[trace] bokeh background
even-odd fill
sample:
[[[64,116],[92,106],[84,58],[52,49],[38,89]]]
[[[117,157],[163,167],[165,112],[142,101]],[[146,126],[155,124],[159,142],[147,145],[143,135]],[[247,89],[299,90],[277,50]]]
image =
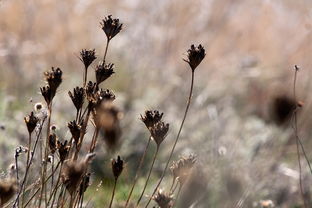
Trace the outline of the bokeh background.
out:
[[[298,74],[297,97],[305,103],[299,111],[299,135],[307,151],[308,157],[312,159],[311,146],[311,93],[312,15],[312,2],[307,0],[235,0],[198,0],[194,1],[168,0],[149,1],[129,0],[65,0],[0,0],[0,167],[4,172],[14,160],[14,148],[27,142],[27,131],[22,118],[33,109],[34,103],[43,101],[38,88],[43,85],[43,72],[53,66],[62,68],[64,75],[64,80],[55,99],[55,113],[51,121],[57,125],[59,138],[70,137],[66,123],[74,118],[74,109],[67,92],[82,82],[83,65],[78,58],[80,49],[95,48],[99,57],[103,56],[106,38],[99,24],[100,20],[110,14],[124,22],[124,30],[111,41],[107,59],[116,65],[115,74],[102,86],[113,90],[117,96],[116,103],[125,115],[122,121],[122,144],[116,152],[107,151],[103,144],[98,149],[98,158],[94,163],[93,182],[89,197],[95,208],[106,201],[101,196],[111,190],[110,159],[118,153],[124,157],[127,163],[116,201],[124,201],[138,161],[148,138],[148,133],[138,116],[148,109],[157,109],[165,113],[164,120],[170,123],[170,131],[157,161],[153,178],[159,177],[179,127],[187,100],[191,71],[183,60],[191,44],[202,44],[206,50],[206,57],[196,72],[192,105],[174,157],[195,153],[203,173],[200,180],[207,181],[195,207],[261,207],[262,200],[272,200],[276,207],[302,207],[298,182],[298,165],[295,140],[289,114],[292,108],[294,65],[299,65],[301,69]],[[306,162],[302,159],[305,197],[312,207],[311,192],[312,178]],[[153,148],[149,153],[144,170],[146,172],[153,153]],[[95,78],[90,69],[90,79]]]

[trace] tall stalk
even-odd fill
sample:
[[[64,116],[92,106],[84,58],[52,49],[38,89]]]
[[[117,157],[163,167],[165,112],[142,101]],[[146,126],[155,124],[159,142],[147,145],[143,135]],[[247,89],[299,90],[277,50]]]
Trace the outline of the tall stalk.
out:
[[[139,171],[141,168],[145,159],[145,158],[147,151],[148,148],[150,144],[151,138],[151,136],[150,136],[146,146],[143,154],[140,160],[139,166],[138,167],[136,171],[135,177],[133,182],[132,187],[131,189],[125,205],[125,208],[127,208],[128,205],[133,192],[135,186],[138,179]]]
[[[181,132],[188,113],[191,102],[193,90],[194,80],[194,70],[192,70],[191,81],[190,90],[187,104],[182,121],[176,138],[173,146],[169,157],[166,164],[165,168],[162,173],[161,177],[155,188],[146,205],[145,208],[147,208],[151,201],[154,194],[155,194],[159,187],[165,175],[167,169],[169,165],[170,161],[172,158],[175,148],[180,137]]]
[[[137,202],[137,206],[136,206],[137,208],[143,196],[149,181],[151,174],[152,171],[154,166],[155,161],[159,151],[159,145],[157,145],[157,148],[153,158],[152,164],[149,171],[148,176],[143,189],[139,198]]]
[[[115,195],[115,193],[117,182],[118,179],[116,178],[115,177],[113,190],[110,202],[109,207],[110,208],[112,207],[113,200]]]

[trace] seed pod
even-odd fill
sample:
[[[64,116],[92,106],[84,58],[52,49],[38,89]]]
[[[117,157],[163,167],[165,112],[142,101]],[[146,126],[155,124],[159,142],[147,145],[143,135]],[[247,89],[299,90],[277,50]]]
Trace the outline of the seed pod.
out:
[[[154,110],[155,111],[150,110],[146,110],[144,114],[145,115],[141,115],[141,119],[142,121],[150,131],[150,128],[154,126],[157,122],[161,121],[162,117],[163,117],[163,113],[158,112],[160,111]]]
[[[154,141],[156,142],[157,146],[161,146],[160,145],[163,141],[167,135],[169,128],[169,124],[167,123],[166,125],[165,123],[160,121],[161,122],[158,122],[150,129],[151,135]]]
[[[96,79],[97,85],[98,85],[107,79],[113,74],[114,74],[113,68],[114,70],[114,64],[105,64],[104,62],[100,62],[96,67],[95,73],[96,75]]]
[[[68,155],[70,148],[70,146],[66,144],[69,142],[66,140],[65,139],[64,143],[58,142],[58,150],[60,158],[60,161],[63,163],[66,159]]]
[[[48,142],[49,146],[50,149],[52,154],[54,154],[57,149],[57,138],[55,133],[51,133],[48,138]]]
[[[164,192],[162,189],[158,189],[157,193],[153,196],[153,200],[157,203],[160,208],[171,208],[173,205],[173,196],[169,194]]]
[[[80,124],[76,124],[78,123],[74,120],[70,122],[69,121],[68,125],[67,125],[71,133],[76,145],[78,144],[80,136],[81,130],[82,125]]]
[[[52,100],[55,94],[57,89],[61,83],[62,81],[62,70],[60,68],[56,68],[56,70],[53,66],[52,69],[49,71],[47,71],[44,73],[46,82],[47,82],[49,87],[50,87],[52,98],[51,98]]]
[[[70,90],[68,93],[71,99],[77,110],[77,111],[81,109],[83,105],[84,101],[85,94],[84,93],[84,89],[81,87],[76,87],[75,89],[74,87],[73,94]]]

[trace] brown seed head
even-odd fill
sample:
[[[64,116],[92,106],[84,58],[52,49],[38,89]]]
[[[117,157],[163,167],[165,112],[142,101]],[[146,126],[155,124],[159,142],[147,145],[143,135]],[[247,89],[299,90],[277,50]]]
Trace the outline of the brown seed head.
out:
[[[71,99],[77,110],[77,111],[81,109],[83,105],[85,95],[84,93],[84,89],[81,87],[76,87],[75,89],[74,87],[73,94],[70,90],[68,93]]]
[[[158,189],[158,190],[154,196],[153,195],[153,200],[157,203],[160,208],[171,208],[173,205],[173,196],[168,193],[165,193],[162,189]]]
[[[87,164],[83,161],[68,160],[64,162],[61,174],[61,180],[70,194],[72,195],[76,192],[79,185],[84,175],[87,168]]]
[[[16,180],[12,179],[2,179],[4,180],[0,180],[0,203],[1,207],[11,199],[17,191],[18,189],[17,185]]]
[[[97,58],[95,54],[95,49],[90,50],[84,49],[82,49],[80,53],[80,58],[79,58],[83,63],[85,67],[86,70],[96,58]]]
[[[191,173],[191,171],[193,167],[196,162],[196,156],[192,154],[191,154],[187,157],[182,157],[176,162],[174,161],[170,168],[171,171],[173,176],[174,180],[177,179],[180,183],[182,186]]]
[[[119,22],[119,19],[114,19],[113,20],[112,15],[110,15],[106,17],[101,21],[103,22],[100,22],[102,30],[104,31],[106,35],[108,40],[110,40],[119,33],[122,29],[122,25],[124,25]]]
[[[108,101],[112,101],[115,99],[115,95],[109,89],[103,90],[104,89],[99,89],[96,83],[93,83],[90,81],[87,86],[86,91],[87,98],[89,102],[91,108],[94,108],[98,106],[103,102]]]
[[[41,93],[45,100],[48,106],[49,106],[52,100],[55,95],[56,94],[52,94],[52,92],[49,86],[45,86],[40,88]]]
[[[62,81],[62,70],[60,68],[56,68],[56,70],[53,66],[52,69],[49,71],[47,71],[44,73],[46,82],[47,82],[50,88],[52,97],[52,100],[55,94],[57,89],[61,83]]]
[[[104,81],[108,78],[114,73],[113,68],[114,70],[114,64],[105,64],[104,62],[100,62],[99,65],[96,66],[95,75],[96,73],[96,81],[98,85]]]
[[[57,138],[55,133],[51,133],[48,138],[48,142],[51,153],[54,154],[57,149]]]
[[[196,68],[201,62],[204,58],[206,54],[205,55],[205,50],[202,46],[201,44],[197,46],[191,45],[191,47],[187,52],[188,54],[187,59],[184,59],[185,62],[189,63],[190,66],[191,68],[193,72]]]
[[[34,112],[31,112],[28,116],[24,117],[24,120],[26,124],[29,134],[31,134],[34,130],[35,129],[37,124],[39,120],[34,114]]]
[[[146,126],[150,131],[150,128],[154,126],[157,122],[161,121],[162,117],[163,117],[163,113],[160,113],[160,112],[156,110],[152,111],[153,110],[149,110],[145,111],[145,112],[143,116],[141,114],[141,119],[144,124],[146,125]]]
[[[67,125],[71,133],[76,145],[78,144],[80,136],[81,130],[82,125],[80,124],[76,124],[78,123],[74,120],[70,122],[69,121],[68,125]]]
[[[58,150],[60,158],[60,161],[63,163],[66,159],[68,155],[70,148],[70,147],[67,143],[69,142],[66,140],[65,139],[64,143],[59,142],[57,143],[58,145]]]
[[[115,159],[112,160],[112,169],[115,179],[117,180],[120,175],[122,173],[124,166],[123,167],[124,163],[124,162],[120,157],[119,155],[117,158],[117,160]]]
[[[169,125],[168,123],[166,124],[163,122],[159,121],[150,129],[151,135],[153,139],[156,143],[159,148],[160,145],[163,141],[167,135],[169,129]]]

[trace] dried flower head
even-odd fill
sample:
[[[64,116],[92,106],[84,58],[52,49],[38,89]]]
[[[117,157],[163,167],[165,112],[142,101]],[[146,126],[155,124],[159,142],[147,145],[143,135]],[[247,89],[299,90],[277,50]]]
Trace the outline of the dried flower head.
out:
[[[102,30],[104,31],[106,35],[108,40],[110,40],[119,33],[122,29],[122,25],[124,25],[119,22],[119,19],[114,19],[113,20],[112,15],[110,15],[106,17],[101,21],[103,22],[100,22]]]
[[[87,98],[89,102],[89,107],[94,108],[95,108],[105,101],[113,101],[115,98],[115,96],[113,92],[112,92],[108,89],[104,90],[102,89],[98,89],[97,85],[95,83],[89,82],[86,90]]]
[[[51,153],[54,154],[57,149],[57,138],[55,133],[51,133],[48,138],[48,142]]]
[[[36,127],[39,120],[34,114],[34,112],[31,112],[28,116],[24,117],[24,120],[26,124],[29,134],[31,134]]]
[[[77,87],[73,89],[73,94],[70,90],[68,93],[71,99],[77,110],[77,111],[81,109],[83,105],[85,95],[84,93],[84,89],[81,87]]]
[[[69,144],[68,146],[68,141],[66,140],[63,142],[65,143],[57,142],[58,146],[58,150],[60,158],[60,161],[63,162],[65,161],[68,155],[70,148]]]
[[[145,111],[144,115],[141,115],[141,119],[142,121],[146,126],[150,131],[151,126],[152,127],[162,119],[163,115],[163,113],[160,113],[160,112],[156,110],[152,111],[153,110],[148,110],[146,111]]]
[[[171,171],[174,179],[175,180],[177,179],[180,183],[182,186],[189,176],[193,167],[196,162],[196,155],[192,154],[191,154],[187,157],[182,157],[176,162],[174,161],[170,168]]]
[[[121,173],[122,173],[124,166],[124,162],[120,157],[119,155],[117,158],[118,159],[112,159],[112,169],[115,179],[117,180]]]
[[[96,67],[95,73],[96,75],[96,81],[98,85],[104,81],[108,78],[114,73],[113,68],[114,70],[114,64],[110,63],[111,64],[105,64],[104,62],[100,62]]]
[[[40,88],[41,93],[45,100],[48,106],[49,106],[52,100],[55,95],[55,94],[53,95],[51,90],[49,86],[45,86]]]
[[[106,101],[97,106],[93,112],[93,115],[95,124],[100,131],[103,135],[104,141],[107,146],[110,150],[114,150],[118,144],[121,136],[121,132],[120,121],[123,115],[120,111],[112,102]]]
[[[89,81],[86,86],[86,89],[85,90],[87,98],[89,102],[93,100],[94,94],[98,91],[98,87],[97,84],[91,81]]]
[[[206,54],[205,55],[205,50],[202,46],[201,44],[197,46],[191,45],[191,47],[187,52],[188,54],[187,59],[184,59],[185,62],[189,63],[190,66],[191,68],[193,72],[196,68],[201,62],[204,58]]]
[[[12,179],[3,179],[5,180],[0,180],[0,203],[1,207],[11,199],[17,191],[18,189],[17,185],[16,180]]]
[[[167,123],[166,125],[165,123],[160,121],[161,122],[158,122],[150,129],[151,135],[154,141],[156,142],[157,146],[161,146],[160,145],[163,141],[167,135],[169,128],[169,124]]]
[[[87,168],[87,164],[83,161],[68,160],[64,162],[61,174],[61,180],[70,194],[72,195],[76,192],[79,185],[85,173]]]
[[[50,88],[52,97],[53,98],[55,94],[57,89],[61,83],[62,81],[62,70],[60,68],[56,68],[56,70],[53,66],[52,69],[49,71],[47,71],[43,74],[45,75],[45,79],[47,82]]]
[[[84,49],[82,49],[80,53],[80,59],[83,63],[85,67],[86,70],[96,58],[97,58],[95,53],[95,49],[90,50]]]
[[[158,189],[157,193],[153,196],[153,200],[157,203],[160,208],[171,208],[173,205],[173,196],[168,193],[165,193],[162,189]]]
[[[73,121],[69,122],[68,125],[67,125],[71,133],[76,145],[78,144],[80,136],[82,125],[77,123],[74,119]]]

